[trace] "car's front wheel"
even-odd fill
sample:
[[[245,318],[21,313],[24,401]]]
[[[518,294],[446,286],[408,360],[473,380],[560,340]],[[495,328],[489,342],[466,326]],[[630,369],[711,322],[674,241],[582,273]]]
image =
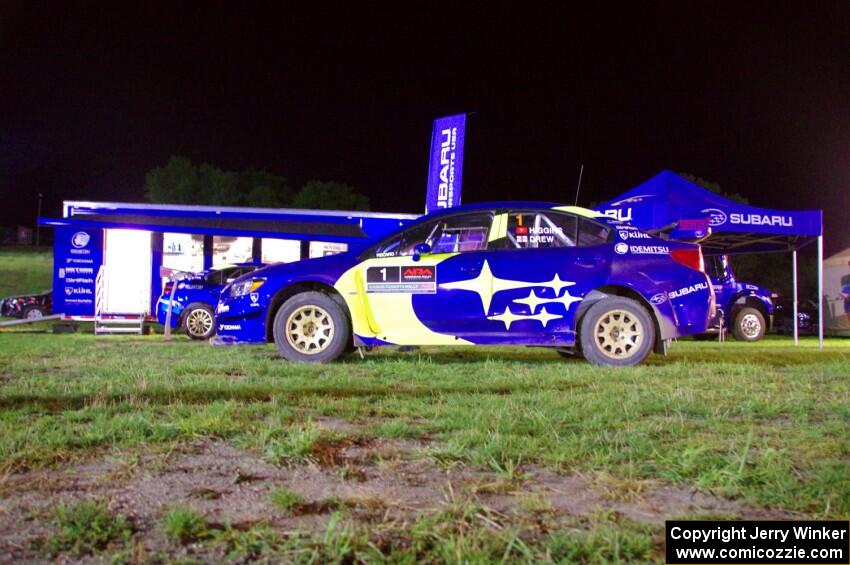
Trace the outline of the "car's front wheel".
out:
[[[746,341],[750,342],[757,341],[763,338],[766,332],[766,324],[765,319],[761,312],[757,309],[752,307],[743,307],[738,310],[734,318],[732,329],[733,336],[739,341]]]
[[[275,314],[273,330],[275,342],[281,356],[291,361],[322,363],[333,361],[345,351],[351,339],[350,322],[342,307],[328,295],[320,292],[310,291],[297,294],[288,299]]]
[[[210,339],[215,332],[215,317],[213,309],[208,304],[198,303],[192,303],[187,306],[183,315],[183,327],[185,332],[190,338],[198,340]]]
[[[583,317],[580,326],[580,337],[582,353],[587,360],[596,365],[625,366],[637,365],[645,360],[652,350],[655,340],[655,327],[650,315],[642,305],[633,299],[615,296],[610,296],[600,300],[591,306]]]

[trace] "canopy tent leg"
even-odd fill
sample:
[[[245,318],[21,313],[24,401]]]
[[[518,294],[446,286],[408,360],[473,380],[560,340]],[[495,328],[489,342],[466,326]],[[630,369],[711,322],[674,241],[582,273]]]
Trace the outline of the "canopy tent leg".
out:
[[[792,253],[792,265],[793,273],[792,277],[793,295],[793,323],[794,325],[793,330],[794,346],[798,345],[798,293],[797,252],[795,248]]]
[[[819,236],[817,241],[818,263],[818,326],[819,348],[822,349],[824,344],[823,313],[823,235]]]

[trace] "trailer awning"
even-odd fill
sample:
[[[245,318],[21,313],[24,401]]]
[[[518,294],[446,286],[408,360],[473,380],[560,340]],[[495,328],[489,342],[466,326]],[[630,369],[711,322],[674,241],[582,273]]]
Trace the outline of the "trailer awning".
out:
[[[297,240],[308,240],[355,244],[367,241],[369,237],[362,227],[360,220],[353,218],[324,218],[315,216],[302,218],[277,219],[218,217],[192,215],[180,216],[163,216],[120,214],[87,214],[64,218],[39,218],[39,225],[48,226],[78,227],[82,229],[136,229],[157,232],[184,233],[206,235],[264,237]]]

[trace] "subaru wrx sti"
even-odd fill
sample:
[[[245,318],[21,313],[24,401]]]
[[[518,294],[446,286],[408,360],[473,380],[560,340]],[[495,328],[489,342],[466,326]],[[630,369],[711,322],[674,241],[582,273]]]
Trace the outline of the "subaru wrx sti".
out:
[[[699,245],[661,240],[634,228],[620,226],[590,210],[553,204],[519,202],[466,205],[430,214],[369,245],[337,255],[269,267],[239,278],[223,290],[216,312],[218,334],[213,343],[274,341],[282,357],[292,361],[327,362],[356,347],[427,345],[518,345],[547,347],[603,365],[632,365],[640,363],[653,351],[663,353],[673,338],[704,332],[713,313],[714,297]]]
[[[165,326],[169,305],[172,304],[172,314],[170,322],[172,328],[181,328],[191,339],[209,339],[215,332],[214,310],[222,290],[226,285],[242,275],[252,272],[265,265],[252,263],[220,265],[199,273],[187,274],[175,281],[165,283],[162,293],[157,302],[157,321]]]

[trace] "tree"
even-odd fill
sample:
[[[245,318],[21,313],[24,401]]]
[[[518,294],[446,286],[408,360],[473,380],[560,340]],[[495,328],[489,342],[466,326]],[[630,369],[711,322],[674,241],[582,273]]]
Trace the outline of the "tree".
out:
[[[265,171],[250,167],[240,173],[239,178],[240,189],[243,194],[246,205],[254,207],[281,208],[291,205],[293,197],[293,192],[285,178]]]
[[[198,178],[198,200],[206,204],[224,206],[234,206],[242,204],[242,196],[239,191],[238,185],[239,179],[237,174],[233,172],[227,172],[205,163],[199,167]]]
[[[145,195],[149,201],[159,203],[216,205],[221,206],[232,206],[245,205],[259,207],[283,207],[291,204],[293,193],[285,178],[253,167],[238,173],[224,170],[207,163],[197,165],[187,158],[180,156],[172,156],[164,166],[154,168],[147,173],[145,179]]]
[[[294,208],[350,210],[363,211],[369,209],[369,201],[367,197],[356,192],[351,186],[339,182],[311,180],[305,184],[293,200]]]
[[[159,203],[190,204],[197,203],[198,197],[198,172],[196,167],[188,158],[177,156],[171,156],[165,166],[153,168],[145,175],[145,196],[149,201]]]

